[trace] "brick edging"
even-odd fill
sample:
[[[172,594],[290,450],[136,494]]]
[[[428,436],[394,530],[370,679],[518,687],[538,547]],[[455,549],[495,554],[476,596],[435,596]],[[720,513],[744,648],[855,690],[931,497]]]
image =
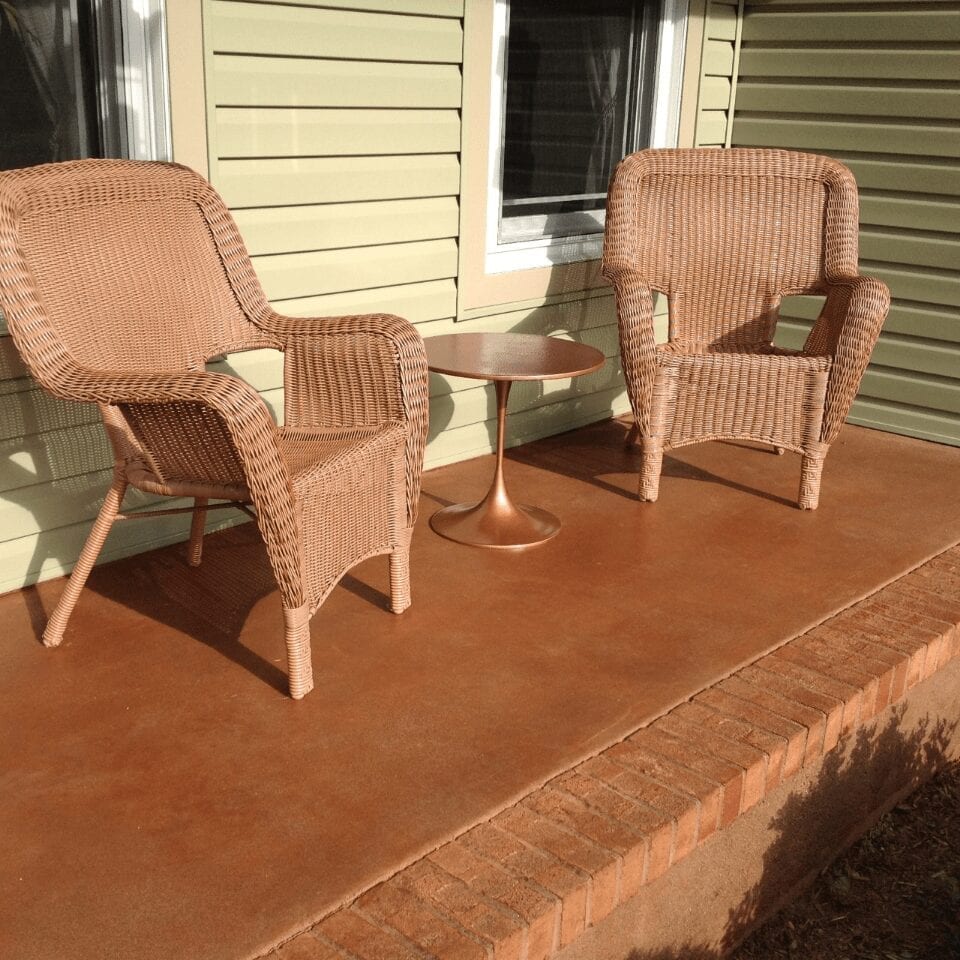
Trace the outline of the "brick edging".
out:
[[[840,740],[960,654],[960,544],[702,692],[613,746],[558,776],[507,809],[382,882],[270,954],[270,960],[547,960],[763,798],[766,794],[837,746]]]

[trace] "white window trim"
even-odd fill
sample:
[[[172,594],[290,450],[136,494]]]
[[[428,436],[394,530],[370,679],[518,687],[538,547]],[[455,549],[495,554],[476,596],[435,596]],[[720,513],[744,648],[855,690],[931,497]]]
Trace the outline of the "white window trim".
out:
[[[502,201],[501,180],[502,103],[505,75],[508,11],[509,0],[495,0],[493,7],[493,60],[490,73],[490,121],[486,216],[485,274],[496,274],[600,258],[602,250],[602,233],[554,238],[550,237],[505,243],[499,241],[499,221]],[[656,45],[657,63],[651,129],[651,147],[675,147],[678,141],[680,106],[689,0],[665,0]],[[597,215],[598,226],[602,232],[603,211]]]
[[[170,111],[170,93],[165,0],[94,0],[98,14],[103,7],[113,7],[119,20],[119,35],[112,38],[101,35],[101,63],[114,63],[115,75],[112,90],[101,88],[101,111],[106,141],[114,152],[129,159],[146,160],[169,160],[172,156],[172,137]]]

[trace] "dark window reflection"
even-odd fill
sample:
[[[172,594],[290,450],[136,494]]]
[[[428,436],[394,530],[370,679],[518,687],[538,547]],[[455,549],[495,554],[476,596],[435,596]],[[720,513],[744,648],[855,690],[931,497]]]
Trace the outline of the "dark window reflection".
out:
[[[96,73],[96,46],[88,3],[77,0],[0,0],[0,168],[6,169],[45,162],[100,155],[97,118]]]

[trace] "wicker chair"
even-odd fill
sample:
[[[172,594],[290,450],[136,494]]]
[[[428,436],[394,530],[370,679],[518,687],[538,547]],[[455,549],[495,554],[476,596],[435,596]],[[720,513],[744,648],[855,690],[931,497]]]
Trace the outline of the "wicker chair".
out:
[[[843,165],[829,158],[775,150],[745,149],[642,150],[623,159],[613,174],[608,200],[602,271],[615,287],[623,364],[642,454],[639,498],[652,501],[657,499],[663,450],[712,439],[751,439],[802,455],[799,507],[816,508],[824,459],[849,410],[890,303],[884,283],[858,275],[858,202],[855,180]],[[798,294],[826,295],[823,307],[801,351],[782,350],[772,344],[782,296]],[[656,345],[653,328],[653,290],[668,296],[669,341]]]
[[[211,499],[255,513],[282,599],[291,697],[300,699],[313,687],[308,621],[346,570],[369,556],[389,553],[392,610],[399,613],[409,605],[409,545],[417,508],[427,423],[426,358],[421,338],[408,322],[384,315],[297,319],[277,315],[268,305],[233,220],[216,192],[197,173],[173,164],[89,160],[0,173],[0,305],[16,344],[36,381],[58,397],[98,403],[115,455],[114,480],[70,579],[44,633],[45,644],[55,647],[119,509],[128,485],[148,493],[194,499],[189,561],[199,564],[205,515]],[[278,429],[258,392],[236,377],[204,370],[207,360],[227,352],[266,347],[284,350],[285,425]]]

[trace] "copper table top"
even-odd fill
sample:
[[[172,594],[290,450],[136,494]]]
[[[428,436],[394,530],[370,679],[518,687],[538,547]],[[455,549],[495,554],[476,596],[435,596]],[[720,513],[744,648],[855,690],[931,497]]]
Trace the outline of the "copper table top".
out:
[[[429,367],[436,372],[456,376],[497,381],[541,380],[581,376],[599,369],[606,359],[599,350],[584,344],[542,335],[511,333],[458,333],[425,338]]]

